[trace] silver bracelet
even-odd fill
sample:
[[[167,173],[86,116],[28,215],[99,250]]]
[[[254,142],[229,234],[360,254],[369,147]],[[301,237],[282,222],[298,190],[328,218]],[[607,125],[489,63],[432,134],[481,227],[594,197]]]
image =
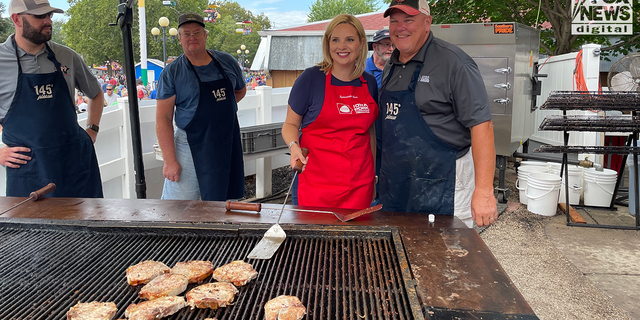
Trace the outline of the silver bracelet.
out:
[[[294,144],[297,144],[297,141],[293,140],[295,141],[293,141],[288,144],[288,148],[290,149]]]

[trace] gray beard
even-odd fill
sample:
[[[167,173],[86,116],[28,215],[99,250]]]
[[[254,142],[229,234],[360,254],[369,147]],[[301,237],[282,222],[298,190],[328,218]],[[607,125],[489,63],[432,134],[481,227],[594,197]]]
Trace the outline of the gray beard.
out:
[[[385,61],[385,62],[389,60],[390,57],[387,57],[384,53],[380,54],[378,52],[374,53],[383,61]]]
[[[43,28],[49,26],[47,25],[42,26],[40,30],[33,28],[24,17],[23,20],[23,26],[22,37],[37,45],[43,44],[50,40],[51,40],[52,34],[46,35],[41,32]]]

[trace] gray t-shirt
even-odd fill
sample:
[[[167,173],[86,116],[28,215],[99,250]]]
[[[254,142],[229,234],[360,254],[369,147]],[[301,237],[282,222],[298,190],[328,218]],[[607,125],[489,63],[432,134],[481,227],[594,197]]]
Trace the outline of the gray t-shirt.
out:
[[[481,74],[475,62],[466,53],[456,46],[435,37],[430,33],[428,39],[415,56],[405,64],[399,61],[399,51],[395,49],[383,72],[381,91],[386,90],[407,90],[415,69],[420,63],[424,64],[419,75],[415,91],[416,102],[425,121],[434,133],[442,140],[458,149],[458,158],[467,153],[471,144],[470,127],[474,126],[492,119],[489,101]],[[391,64],[395,65],[394,73],[385,86],[386,79],[389,75]]]
[[[61,66],[62,71],[67,84],[70,97],[74,101],[75,93],[75,88],[83,92],[85,96],[92,98],[96,96],[101,90],[100,86],[95,76],[91,74],[90,70],[82,58],[73,50],[67,47],[48,41],[48,45],[54,53]],[[18,68],[12,39],[14,35],[10,35],[4,43],[0,44],[0,70],[2,70],[2,77],[0,77],[0,120],[3,120],[14,99],[17,84]],[[34,55],[29,54],[20,48],[18,48],[18,53],[22,67],[23,73],[35,74],[38,73],[50,73],[54,72],[54,64],[48,58],[48,52],[45,46],[38,54]]]

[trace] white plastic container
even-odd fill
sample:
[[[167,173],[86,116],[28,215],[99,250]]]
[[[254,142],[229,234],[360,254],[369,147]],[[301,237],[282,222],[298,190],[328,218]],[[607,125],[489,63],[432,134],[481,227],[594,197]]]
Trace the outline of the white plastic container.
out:
[[[527,166],[520,166],[518,169],[518,173],[516,183],[516,187],[519,191],[519,199],[522,204],[526,204],[528,203],[526,195],[527,183],[527,179],[530,173],[547,173],[549,168],[545,165],[546,166],[530,165]]]
[[[579,205],[581,196],[583,180],[583,168],[573,165],[569,165],[568,173],[569,175],[569,195],[570,205]],[[562,183],[560,189],[559,203],[566,203],[565,194],[565,176],[563,171],[562,179]],[[551,166],[550,173],[560,176],[560,163],[556,166],[555,164]]]
[[[602,172],[597,171],[593,168],[589,168],[584,171],[584,206],[605,207],[610,207],[617,178],[617,172],[614,170],[604,168]]]
[[[528,177],[528,183],[526,193],[528,200],[527,208],[530,212],[546,216],[552,216],[556,214],[558,202],[559,190],[561,183],[561,178],[556,175],[548,173],[531,173]]]

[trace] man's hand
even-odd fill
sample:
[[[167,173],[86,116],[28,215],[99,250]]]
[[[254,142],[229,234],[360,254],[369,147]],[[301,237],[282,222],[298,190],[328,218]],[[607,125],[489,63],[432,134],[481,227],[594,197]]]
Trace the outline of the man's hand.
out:
[[[483,192],[479,190],[475,190],[472,198],[471,205],[472,219],[477,223],[478,227],[487,226],[493,223],[497,220],[498,215],[497,210],[497,202],[493,194],[493,191],[489,192]]]
[[[180,163],[176,161],[174,162],[167,162],[165,161],[163,168],[163,174],[165,178],[173,182],[175,182],[179,181],[180,176],[181,172],[181,167]]]
[[[31,150],[25,147],[10,147],[4,146],[6,147],[0,149],[0,164],[12,168],[20,168],[20,164],[26,164],[28,160],[31,160],[31,157],[18,152],[30,152]]]
[[[95,130],[89,129],[88,128],[84,130],[89,134],[89,135],[91,138],[93,143],[95,144],[97,138],[98,132],[94,131]]]

